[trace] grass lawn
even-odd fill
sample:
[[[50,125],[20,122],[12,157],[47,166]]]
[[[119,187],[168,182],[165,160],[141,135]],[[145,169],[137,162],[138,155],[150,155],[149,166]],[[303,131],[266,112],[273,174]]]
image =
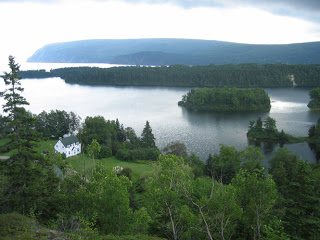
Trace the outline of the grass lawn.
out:
[[[53,141],[51,138],[50,140],[42,141],[40,142],[38,147],[37,148],[41,154],[44,151],[51,151],[51,153],[54,149],[54,145],[56,144],[57,140],[53,139]]]
[[[110,157],[110,158],[99,159],[95,159],[95,161],[96,165],[100,163],[104,166],[109,170],[113,170],[111,169],[116,166],[120,166],[124,168],[131,168],[132,172],[132,176],[133,178],[137,178],[143,174],[144,173],[152,170],[154,168],[150,165],[152,164],[145,163],[127,162],[119,160],[114,157]],[[83,155],[81,154],[79,155],[67,158],[68,161],[72,168],[73,169],[78,172],[82,174],[83,174],[84,170],[84,163]],[[38,150],[41,152],[45,151],[43,150],[49,151],[54,149],[54,146],[57,141],[58,140],[49,140],[45,141],[41,141]],[[87,155],[85,155],[84,158],[85,158],[86,170],[87,178],[91,179],[90,178],[92,174],[93,164],[92,159]]]
[[[138,178],[143,174],[147,172],[152,170],[154,168],[149,164],[145,163],[129,162],[121,161],[114,157],[110,157],[110,158],[99,159],[95,159],[95,163],[96,165],[100,163],[109,170],[111,170],[116,166],[120,166],[124,168],[130,168],[132,171],[132,177],[134,178]],[[80,155],[68,158],[68,161],[70,165],[71,165],[73,169],[80,173],[84,173],[84,163],[83,155]],[[85,158],[86,170],[87,178],[88,176],[89,180],[92,174],[93,166],[93,160],[86,155],[84,157]]]
[[[95,159],[96,165],[100,163],[104,166],[109,170],[116,166],[120,166],[124,168],[130,168],[132,171],[132,177],[137,178],[146,172],[150,171],[154,168],[150,164],[146,163],[128,162],[123,161],[119,160],[114,157],[99,159]],[[84,173],[84,164],[83,155],[81,154],[76,156],[70,157],[67,159],[72,168],[76,171],[80,173]],[[57,140],[51,140],[41,141],[37,149],[41,154],[44,150],[49,151],[54,151],[54,146]],[[85,160],[87,177],[89,180],[92,174],[93,164],[91,158],[87,155],[84,156]],[[0,146],[5,144],[9,139],[0,139]],[[6,156],[10,156],[10,152],[2,154],[0,155]]]

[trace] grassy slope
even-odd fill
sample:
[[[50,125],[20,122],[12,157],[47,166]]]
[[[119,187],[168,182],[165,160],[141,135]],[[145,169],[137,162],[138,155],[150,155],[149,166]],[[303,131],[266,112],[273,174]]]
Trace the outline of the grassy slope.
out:
[[[0,239],[5,240],[20,240],[22,239],[27,240],[40,239],[44,240],[51,239],[68,239],[81,240],[86,239],[113,240],[164,240],[166,239],[145,235],[140,235],[118,236],[107,235],[103,236],[97,234],[91,230],[87,229],[83,229],[75,233],[62,232],[54,230],[51,230],[47,228],[42,226],[33,219],[30,218],[17,213],[12,213],[8,214],[0,214]]]
[[[124,168],[131,168],[132,172],[132,177],[137,178],[144,173],[152,170],[153,168],[151,165],[146,162],[145,163],[131,162],[127,162],[119,160],[114,157],[109,157],[111,158],[95,159],[95,161],[96,165],[100,163],[109,170],[118,165]],[[87,177],[90,178],[92,172],[93,166],[93,162],[91,158],[87,155],[84,155],[84,158],[82,154],[76,156],[70,157],[67,159],[69,163],[76,172],[83,173],[84,171],[84,159],[85,159]],[[57,140],[49,140],[45,141],[42,141],[37,149],[41,152],[45,150],[50,151],[52,151]]]

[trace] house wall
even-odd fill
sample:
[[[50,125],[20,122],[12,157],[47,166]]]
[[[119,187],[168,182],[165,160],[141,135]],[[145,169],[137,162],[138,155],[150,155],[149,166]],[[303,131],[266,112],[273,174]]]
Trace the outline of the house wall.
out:
[[[60,140],[55,144],[54,148],[55,150],[56,151],[62,154],[65,153],[66,155],[66,149]]]
[[[66,154],[66,157],[68,157],[76,155],[80,153],[81,153],[81,145],[80,143],[77,143],[67,146],[65,154]]]
[[[54,148],[56,151],[62,154],[64,153],[67,156],[65,157],[70,157],[78,154],[81,153],[81,145],[80,143],[76,143],[69,145],[66,147],[64,146],[60,140],[55,144]]]

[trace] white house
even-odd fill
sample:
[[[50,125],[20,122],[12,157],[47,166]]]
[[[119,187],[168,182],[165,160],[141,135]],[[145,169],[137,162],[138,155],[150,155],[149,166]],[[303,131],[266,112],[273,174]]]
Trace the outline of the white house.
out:
[[[71,136],[63,138],[59,138],[58,142],[56,143],[54,147],[55,151],[60,153],[63,154],[63,152],[66,156],[67,157],[74,156],[80,153],[81,153],[81,144],[76,136],[71,135]]]

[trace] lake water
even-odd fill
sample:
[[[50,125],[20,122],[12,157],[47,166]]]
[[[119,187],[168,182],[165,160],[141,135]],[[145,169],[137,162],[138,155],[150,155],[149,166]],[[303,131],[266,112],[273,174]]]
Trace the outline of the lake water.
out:
[[[82,117],[100,115],[112,120],[118,119],[125,127],[133,127],[139,137],[146,121],[149,121],[156,139],[156,143],[159,148],[165,147],[169,142],[178,140],[185,143],[189,153],[194,152],[204,160],[207,159],[209,153],[213,154],[219,152],[219,144],[231,145],[240,150],[248,146],[246,134],[250,120],[256,120],[259,116],[264,119],[269,116],[277,120],[277,128],[295,136],[308,136],[308,130],[320,117],[320,113],[309,111],[307,104],[309,102],[308,89],[292,88],[266,89],[272,101],[272,107],[270,113],[209,113],[189,111],[177,105],[183,94],[187,93],[190,88],[158,87],[120,87],[98,86],[83,86],[66,84],[61,78],[50,78],[46,79],[27,79],[22,81],[22,85],[25,89],[24,96],[30,103],[28,109],[37,114],[43,110],[48,111],[56,109],[74,112]],[[306,143],[286,145],[288,149],[296,153],[310,162],[315,162],[315,155]],[[268,158],[272,155],[271,151],[280,146],[269,144],[261,144],[262,150]]]

